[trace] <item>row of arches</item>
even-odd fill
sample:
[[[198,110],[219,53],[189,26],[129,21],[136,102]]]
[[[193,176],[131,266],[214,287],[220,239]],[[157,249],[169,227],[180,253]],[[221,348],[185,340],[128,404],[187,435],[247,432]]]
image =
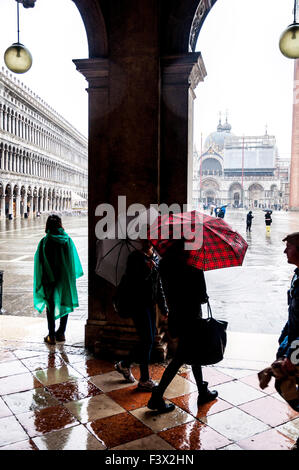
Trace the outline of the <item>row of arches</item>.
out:
[[[45,187],[29,185],[21,185],[17,184],[0,182],[0,219],[24,217],[27,218],[36,214],[49,211],[56,211],[71,210],[72,194],[70,190],[66,190],[49,187]]]
[[[281,198],[282,195],[278,188],[277,184],[272,184],[266,189],[261,183],[257,182],[250,183],[246,188],[239,183],[235,182],[230,185],[227,190],[221,190],[221,189],[217,181],[212,179],[207,179],[202,182],[201,196],[201,200],[205,205],[214,204],[220,205],[221,204],[229,204],[233,207],[247,206],[248,207],[270,207],[274,205],[278,205],[283,202]]]
[[[78,163],[84,165],[85,157],[85,145],[80,146],[75,140],[74,142],[66,136],[62,137],[59,133],[55,134],[36,122],[20,113],[20,111],[13,108],[2,103],[0,103],[0,129],[26,141],[28,143],[39,147],[46,151],[58,156],[64,155],[64,158],[67,154],[71,161],[73,153],[76,155],[76,159]],[[74,144],[75,152],[72,151],[72,147]]]
[[[68,182],[66,183],[82,186],[86,183],[87,175],[79,172],[79,170],[75,171],[65,165],[60,164],[45,156],[42,156],[36,153],[8,144],[0,143],[0,170],[38,177],[60,182]]]

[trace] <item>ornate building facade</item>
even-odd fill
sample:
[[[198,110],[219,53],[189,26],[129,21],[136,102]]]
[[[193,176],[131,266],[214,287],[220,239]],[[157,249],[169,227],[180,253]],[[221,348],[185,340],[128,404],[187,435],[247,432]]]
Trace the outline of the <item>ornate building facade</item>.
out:
[[[29,217],[39,212],[70,210],[75,202],[87,200],[88,188],[88,162],[87,139],[45,102],[2,67],[0,71],[0,219],[8,218]]]
[[[232,207],[265,208],[287,208],[289,204],[289,173],[290,161],[279,158],[275,137],[268,135],[267,131],[262,136],[235,136],[231,131],[231,126],[227,121],[223,125],[220,119],[216,131],[210,134],[205,141],[202,155],[195,151],[194,160],[193,189],[193,207],[198,208],[200,203],[207,205],[211,204],[220,205],[228,204]]]

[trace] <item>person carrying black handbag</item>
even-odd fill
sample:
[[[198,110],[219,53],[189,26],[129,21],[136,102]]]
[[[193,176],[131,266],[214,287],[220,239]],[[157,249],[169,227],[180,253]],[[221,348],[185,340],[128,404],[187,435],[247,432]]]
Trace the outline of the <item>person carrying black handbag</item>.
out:
[[[203,271],[195,268],[186,264],[184,257],[183,242],[179,241],[168,249],[165,255],[160,262],[160,272],[169,309],[168,324],[169,333],[173,337],[178,339],[178,345],[173,358],[165,370],[158,386],[152,391],[152,395],[147,405],[151,410],[156,410],[160,413],[168,412],[175,409],[175,405],[165,403],[163,396],[164,392],[175,376],[182,365],[187,362],[185,359],[185,345],[192,340],[192,325],[195,319],[202,316],[201,305],[207,302],[208,298],[206,290],[206,285]],[[198,389],[198,405],[217,399],[218,391],[209,391],[207,382],[203,381],[202,368],[199,360],[198,363],[191,364],[193,373]]]

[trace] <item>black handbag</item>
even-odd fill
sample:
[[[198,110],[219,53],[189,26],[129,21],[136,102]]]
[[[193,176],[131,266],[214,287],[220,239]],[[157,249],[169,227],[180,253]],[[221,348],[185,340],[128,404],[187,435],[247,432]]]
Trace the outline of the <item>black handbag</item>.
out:
[[[182,338],[180,338],[177,354],[186,364],[212,365],[220,362],[223,358],[227,341],[227,337],[226,330],[229,322],[213,319],[211,308],[209,302],[207,302],[207,318],[195,318],[188,327],[188,333]]]

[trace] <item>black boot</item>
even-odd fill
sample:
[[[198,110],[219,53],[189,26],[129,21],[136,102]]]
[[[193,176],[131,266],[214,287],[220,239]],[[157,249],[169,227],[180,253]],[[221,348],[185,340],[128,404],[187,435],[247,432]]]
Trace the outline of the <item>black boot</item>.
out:
[[[149,409],[158,411],[158,413],[165,413],[173,411],[175,409],[175,405],[171,403],[169,404],[165,403],[164,399],[163,398],[157,389],[159,388],[157,387],[158,388],[153,390],[152,395],[149,401],[148,402],[147,406]]]
[[[210,391],[208,388],[208,383],[206,382],[202,382],[202,383],[198,388],[198,392],[199,394],[197,402],[199,406],[200,405],[201,405],[214,400],[217,398],[218,394],[218,392],[214,390],[215,391]]]

